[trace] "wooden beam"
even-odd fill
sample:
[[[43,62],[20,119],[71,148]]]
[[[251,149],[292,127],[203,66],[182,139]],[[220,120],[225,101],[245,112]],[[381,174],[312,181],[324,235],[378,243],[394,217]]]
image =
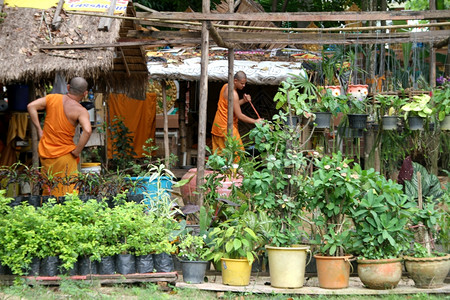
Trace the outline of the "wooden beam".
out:
[[[167,104],[166,93],[167,88],[166,87],[166,81],[162,79],[161,84],[162,89],[163,107],[163,124],[164,144],[165,162],[165,166],[167,169],[170,168],[169,163],[170,151],[169,147],[168,126]]]
[[[125,65],[126,71],[128,76],[131,76],[130,70],[126,60],[126,57],[122,49],[122,47],[119,47],[120,52],[122,56],[124,65]]]
[[[216,44],[221,47],[230,48],[234,48],[237,46],[231,43],[224,42],[222,38],[215,28],[212,25],[210,21],[206,21],[207,26],[210,35]]]
[[[99,22],[98,30],[101,31],[109,31],[112,24],[113,19],[112,18],[108,18],[102,17]],[[106,14],[108,16],[113,16],[114,14],[115,9],[117,0],[111,0],[110,3],[110,5]]]
[[[61,25],[61,20],[62,20],[60,15],[63,5],[65,1],[63,0],[59,0],[58,5],[55,12],[52,22],[52,29],[55,30],[59,29],[59,28]]]
[[[141,4],[134,2],[133,1],[133,5],[136,7],[148,12],[154,13],[158,12],[158,11],[147,7]]]
[[[137,17],[142,18],[147,18],[165,20],[181,20],[214,21],[268,21],[277,22],[288,21],[292,22],[301,21],[317,22],[326,21],[370,21],[393,20],[421,20],[450,19],[450,10],[434,10],[432,11],[373,11],[355,12],[298,12],[276,13],[232,13],[211,13],[161,12],[153,13],[137,12]]]

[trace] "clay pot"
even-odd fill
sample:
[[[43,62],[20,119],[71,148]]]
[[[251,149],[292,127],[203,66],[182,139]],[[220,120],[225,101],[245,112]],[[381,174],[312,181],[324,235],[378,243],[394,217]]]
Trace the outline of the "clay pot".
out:
[[[406,270],[407,270],[409,275],[413,280],[417,288],[438,288],[444,286],[444,281],[450,269],[450,254],[442,257],[436,257],[420,258],[410,257],[406,256],[404,257]]]
[[[319,283],[320,288],[333,289],[338,289],[347,288],[349,284],[350,268],[351,263],[350,260],[353,256],[352,255],[344,256],[324,256],[316,254],[314,257],[316,260],[317,271]]]
[[[384,290],[382,289],[391,289],[395,288],[398,284],[401,278],[402,274],[402,258],[395,258],[393,259],[375,259],[371,260],[367,259],[358,259],[358,275],[363,284],[370,289]]]

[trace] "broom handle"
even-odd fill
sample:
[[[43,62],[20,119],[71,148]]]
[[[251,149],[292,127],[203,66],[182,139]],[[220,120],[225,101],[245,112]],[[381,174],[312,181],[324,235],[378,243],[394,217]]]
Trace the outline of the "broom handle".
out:
[[[258,118],[259,120],[260,118],[259,114],[253,105],[252,102],[248,102],[250,103]]]

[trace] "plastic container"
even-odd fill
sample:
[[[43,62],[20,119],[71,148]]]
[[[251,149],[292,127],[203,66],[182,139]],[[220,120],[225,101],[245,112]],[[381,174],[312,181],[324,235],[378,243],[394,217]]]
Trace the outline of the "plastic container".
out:
[[[101,163],[82,163],[81,166],[81,173],[96,173],[100,174],[101,170]]]
[[[157,197],[161,197],[165,195],[171,196],[170,191],[172,188],[172,182],[169,177],[162,176],[158,178],[150,181],[151,177],[130,177],[125,180],[131,180],[136,186],[134,190],[129,192],[133,195],[140,194],[144,194],[144,203],[149,204],[153,199],[157,199]]]

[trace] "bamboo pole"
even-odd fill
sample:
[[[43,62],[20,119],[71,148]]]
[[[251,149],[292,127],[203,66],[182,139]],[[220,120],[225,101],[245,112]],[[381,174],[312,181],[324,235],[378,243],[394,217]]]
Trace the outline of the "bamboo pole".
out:
[[[169,163],[170,151],[169,147],[168,128],[168,118],[167,111],[166,88],[166,84],[165,80],[162,80],[161,83],[162,88],[163,108],[163,120],[164,140],[164,146],[165,160],[165,164],[166,168],[169,168]]]
[[[232,45],[228,47],[228,104],[227,127],[227,132],[228,136],[233,136],[233,125],[234,109],[233,105],[234,101],[234,48]],[[229,13],[234,13],[234,0],[228,0],[229,8]]]
[[[293,32],[331,32],[335,31],[339,32],[344,31],[370,31],[388,29],[397,29],[420,28],[438,27],[445,26],[449,26],[450,22],[440,22],[438,23],[421,24],[399,25],[376,26],[360,27],[342,27],[320,28],[290,28],[270,27],[252,26],[234,25],[216,24],[212,24],[213,27],[228,29],[232,28],[235,29],[258,30]],[[173,24],[179,24],[197,26],[202,26],[201,22],[156,19],[152,18],[117,16],[112,16],[100,15],[92,13],[87,13],[71,11],[65,13],[69,14],[89,16],[97,17],[112,18],[142,21],[146,21]]]
[[[203,22],[202,26],[201,57],[201,67],[200,90],[198,133],[198,141],[197,164],[197,180],[198,202],[199,207],[203,206],[203,201],[204,197],[199,188],[203,183],[205,164],[205,154],[206,132],[206,119],[207,109],[208,87],[208,74],[209,52],[209,32],[207,26],[207,22]],[[210,4],[209,0],[202,0],[202,9],[203,13],[210,13]]]

